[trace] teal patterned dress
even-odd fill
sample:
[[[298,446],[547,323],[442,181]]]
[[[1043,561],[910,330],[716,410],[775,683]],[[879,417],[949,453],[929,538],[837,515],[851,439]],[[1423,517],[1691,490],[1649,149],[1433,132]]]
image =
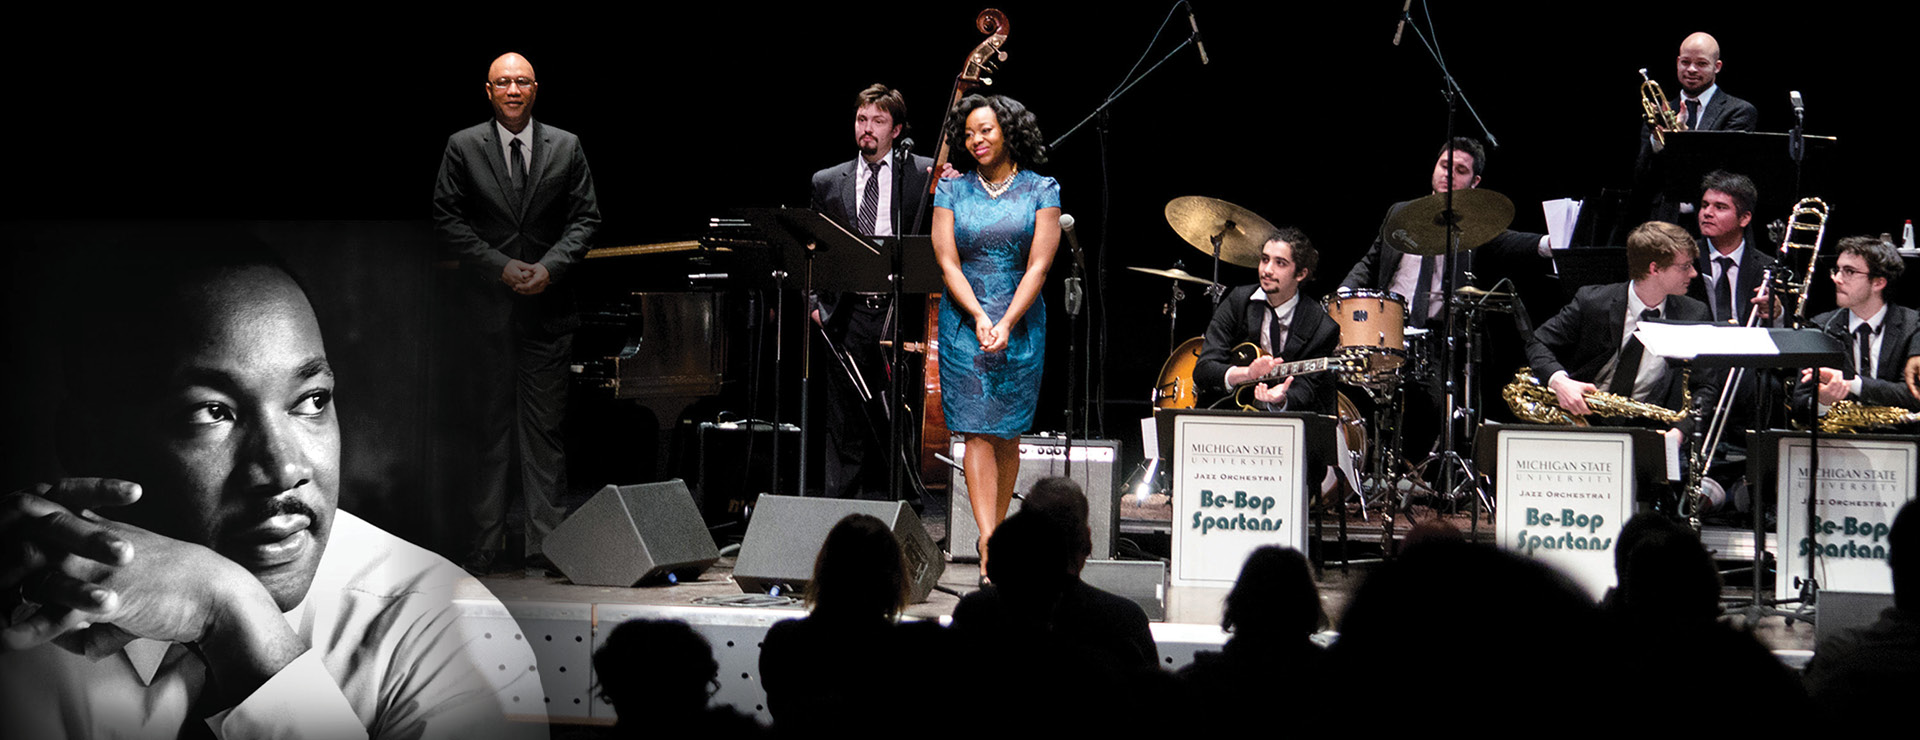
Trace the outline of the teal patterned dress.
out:
[[[939,324],[940,379],[947,427],[953,432],[1015,438],[1032,427],[1043,371],[1046,319],[1045,301],[1038,296],[1013,329],[1004,352],[981,353],[974,321],[954,304],[949,293],[941,302]],[[1039,209],[1060,207],[1057,181],[1020,169],[1006,192],[996,199],[989,196],[975,173],[938,182],[934,205],[954,212],[954,235],[963,273],[983,310],[996,322],[1004,315],[1027,268]]]

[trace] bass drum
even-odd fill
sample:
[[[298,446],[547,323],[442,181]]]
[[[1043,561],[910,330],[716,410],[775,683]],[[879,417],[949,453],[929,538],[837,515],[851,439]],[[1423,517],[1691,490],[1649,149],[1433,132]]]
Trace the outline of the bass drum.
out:
[[[1197,406],[1199,395],[1193,378],[1198,358],[1204,343],[1203,337],[1194,337],[1181,343],[1164,363],[1152,395],[1152,401],[1155,408],[1172,409],[1191,409]]]
[[[1336,447],[1336,470],[1350,488],[1358,491],[1361,479],[1358,471],[1364,466],[1368,437],[1364,418],[1358,407],[1342,392],[1337,394],[1336,404],[1337,410],[1336,438],[1339,443]],[[1334,497],[1340,487],[1337,481],[1332,487],[1323,487],[1320,502],[1324,505],[1335,505],[1341,500]]]

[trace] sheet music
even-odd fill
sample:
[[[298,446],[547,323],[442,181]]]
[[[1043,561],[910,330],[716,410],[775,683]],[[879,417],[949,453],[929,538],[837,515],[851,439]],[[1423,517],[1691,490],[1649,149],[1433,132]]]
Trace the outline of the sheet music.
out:
[[[1660,358],[1690,360],[1702,355],[1773,356],[1781,353],[1766,327],[1739,327],[1727,325],[1695,324],[1667,324],[1648,321],[1639,323],[1635,333],[1648,352]]]
[[[1541,202],[1551,246],[1561,248],[1570,246],[1576,223],[1583,201],[1565,198]],[[1557,275],[1557,265],[1553,266]]]

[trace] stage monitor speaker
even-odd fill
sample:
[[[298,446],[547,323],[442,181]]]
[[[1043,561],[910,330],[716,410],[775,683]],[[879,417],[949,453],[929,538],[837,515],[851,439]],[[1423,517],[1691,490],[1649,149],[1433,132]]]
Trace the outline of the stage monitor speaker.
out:
[[[1114,558],[1119,518],[1115,471],[1120,443],[1116,440],[1074,440],[1072,478],[1079,483],[1089,502],[1089,524],[1092,534],[1092,559]],[[1056,437],[1022,436],[1019,443],[1020,466],[1015,489],[1016,495],[1023,496],[1040,478],[1062,476],[1065,467],[1064,442]],[[979,532],[972,510],[965,476],[956,471],[949,499],[948,552],[954,562],[976,562],[980,559],[976,548]],[[952,458],[963,462],[964,446],[956,438],[951,445]],[[1021,503],[1017,497],[1009,507],[1008,516],[1018,511]]]
[[[886,524],[900,543],[907,563],[912,603],[925,602],[945,568],[937,546],[913,511],[906,503],[762,495],[753,511],[734,571],[734,579],[745,593],[768,593],[777,587],[781,593],[798,594],[809,584],[815,560],[831,528],[847,515],[859,513],[874,516]]]
[[[666,482],[604,487],[550,533],[543,543],[543,552],[559,571],[575,584],[620,587],[665,580],[682,581],[695,579],[718,560],[719,553],[684,482],[676,478]]]

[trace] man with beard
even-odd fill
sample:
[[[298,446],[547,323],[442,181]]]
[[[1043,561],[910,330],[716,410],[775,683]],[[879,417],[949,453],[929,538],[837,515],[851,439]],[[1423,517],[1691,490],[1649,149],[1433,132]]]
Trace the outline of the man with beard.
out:
[[[544,736],[544,724],[507,724],[501,697],[524,697],[513,712],[540,716],[542,687],[527,643],[483,639],[452,601],[464,574],[451,563],[337,508],[342,469],[333,377],[316,317],[302,288],[263,247],[144,244],[100,263],[117,267],[75,281],[64,311],[67,400],[56,432],[65,478],[0,498],[0,539],[16,544],[0,552],[0,705],[9,737],[445,737]],[[472,598],[500,606],[480,589]]]
[[[906,106],[901,92],[876,83],[857,94],[854,123],[858,155],[850,162],[815,172],[811,180],[811,207],[838,219],[862,235],[887,237],[916,232],[927,209],[931,159],[894,149],[906,127]],[[832,497],[886,499],[888,441],[865,420],[854,381],[836,367],[829,371],[827,414],[828,443],[825,454],[825,494]],[[818,295],[814,315],[875,398],[885,395],[887,377],[880,343],[892,312],[888,292],[864,292]]]
[[[1259,283],[1227,291],[1205,332],[1203,347],[1194,369],[1194,383],[1207,391],[1228,392],[1244,382],[1269,376],[1275,365],[1288,361],[1326,357],[1332,354],[1339,338],[1339,328],[1316,301],[1303,300],[1299,285],[1310,277],[1318,262],[1318,251],[1298,228],[1284,227],[1265,242],[1258,267]],[[1316,373],[1254,386],[1253,400],[1268,410],[1333,414],[1337,390],[1329,373]],[[1246,365],[1235,365],[1230,355],[1242,343],[1254,343],[1266,353]]]
[[[1750,103],[1723,91],[1717,86],[1717,75],[1723,68],[1720,46],[1714,37],[1704,32],[1695,32],[1684,39],[1676,59],[1676,77],[1681,89],[1680,97],[1668,100],[1689,131],[1732,131],[1751,132],[1757,130],[1757,109]],[[1675,221],[1681,213],[1678,204],[1668,202],[1656,189],[1661,187],[1659,154],[1665,146],[1655,132],[1664,132],[1664,127],[1644,125],[1635,166],[1636,203],[1652,206],[1651,219]]]

